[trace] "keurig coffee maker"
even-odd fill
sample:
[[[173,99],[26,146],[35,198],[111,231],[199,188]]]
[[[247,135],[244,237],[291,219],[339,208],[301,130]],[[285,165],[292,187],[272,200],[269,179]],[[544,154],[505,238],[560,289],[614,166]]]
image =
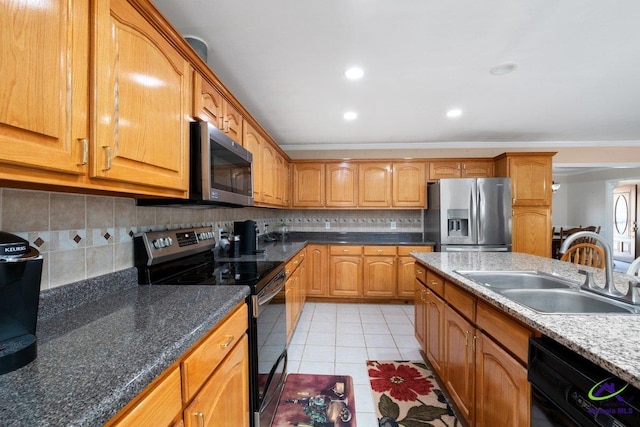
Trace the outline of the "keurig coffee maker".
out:
[[[234,234],[240,236],[240,253],[243,255],[253,255],[257,253],[264,252],[263,250],[257,250],[257,240],[258,232],[256,222],[252,220],[248,220],[244,221],[238,221],[234,222]]]
[[[0,232],[0,374],[10,372],[26,365],[35,359],[37,354],[36,343],[36,327],[43,260],[37,249],[30,247],[27,241],[17,236],[4,232]]]

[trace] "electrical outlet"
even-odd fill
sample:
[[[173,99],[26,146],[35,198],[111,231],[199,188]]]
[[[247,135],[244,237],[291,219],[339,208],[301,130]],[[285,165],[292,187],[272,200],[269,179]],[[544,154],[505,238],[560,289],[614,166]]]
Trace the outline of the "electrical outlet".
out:
[[[331,225],[332,224],[328,221],[325,221],[325,229],[330,229]]]
[[[396,229],[396,221],[391,221],[390,223],[390,227],[392,230]]]

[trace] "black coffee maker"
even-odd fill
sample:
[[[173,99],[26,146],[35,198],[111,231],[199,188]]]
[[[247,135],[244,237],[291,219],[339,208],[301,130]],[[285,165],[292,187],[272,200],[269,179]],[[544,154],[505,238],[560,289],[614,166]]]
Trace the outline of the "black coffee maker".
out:
[[[36,335],[35,337],[43,261],[42,257],[37,249],[30,247],[27,241],[17,236],[4,232],[0,232],[0,374],[10,372],[26,365],[35,359],[37,354]]]
[[[244,221],[238,221],[234,222],[234,234],[240,237],[240,253],[243,255],[253,255],[257,253],[264,252],[263,250],[257,250],[257,240],[258,232],[256,222],[252,220],[248,220]]]

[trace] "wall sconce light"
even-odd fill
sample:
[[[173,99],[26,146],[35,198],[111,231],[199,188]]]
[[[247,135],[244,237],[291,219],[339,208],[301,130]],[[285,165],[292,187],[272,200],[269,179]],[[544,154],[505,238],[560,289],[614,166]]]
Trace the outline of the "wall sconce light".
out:
[[[553,181],[551,186],[552,192],[552,193],[556,193],[559,189],[560,188],[560,184]]]

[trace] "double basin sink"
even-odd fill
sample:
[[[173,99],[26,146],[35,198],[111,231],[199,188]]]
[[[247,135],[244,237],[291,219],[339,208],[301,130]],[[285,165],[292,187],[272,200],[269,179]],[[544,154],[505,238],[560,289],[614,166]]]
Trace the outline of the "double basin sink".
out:
[[[640,313],[640,308],[580,289],[580,283],[538,271],[457,271],[455,272],[510,299],[541,313],[570,313],[574,314],[595,313],[610,313],[633,314]]]

